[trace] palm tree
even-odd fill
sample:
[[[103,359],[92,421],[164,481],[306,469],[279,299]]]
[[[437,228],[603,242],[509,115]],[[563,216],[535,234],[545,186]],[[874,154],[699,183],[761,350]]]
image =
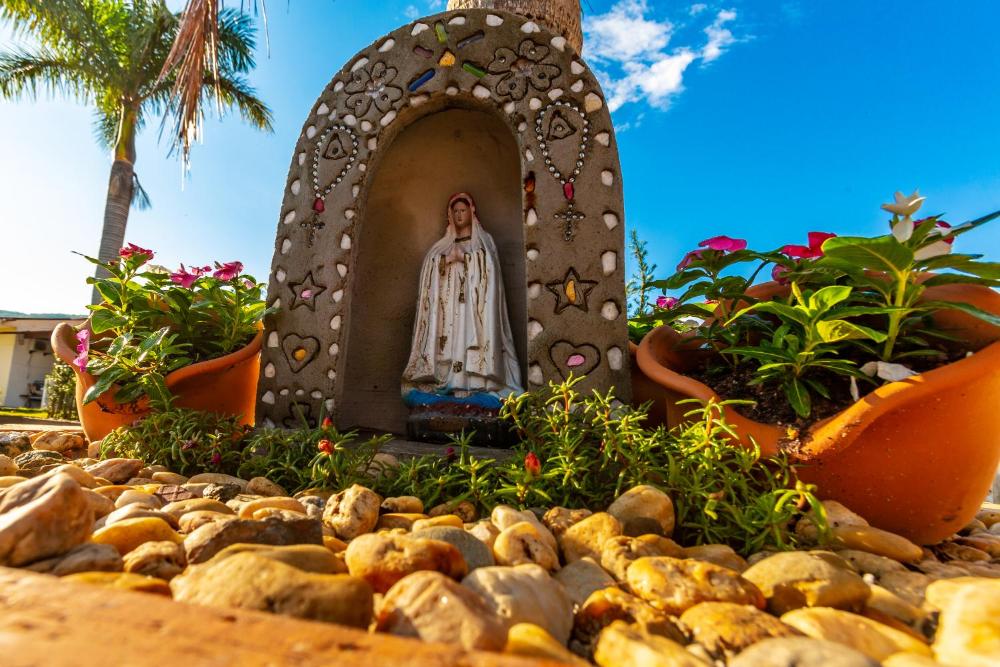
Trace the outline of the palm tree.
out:
[[[113,158],[98,258],[106,261],[116,257],[123,243],[131,203],[148,206],[148,200],[135,175],[135,138],[152,116],[174,124],[174,149],[181,146],[187,160],[187,147],[199,130],[206,103],[213,98],[219,115],[234,107],[248,124],[266,131],[272,130],[272,114],[243,76],[254,68],[255,29],[251,18],[239,11],[224,9],[215,16],[212,67],[202,73],[197,88],[188,91],[183,110],[172,98],[177,78],[166,65],[181,25],[180,16],[169,11],[163,0],[0,0],[0,18],[7,19],[17,33],[29,37],[32,44],[0,52],[0,97],[36,96],[39,90],[62,94],[93,107],[96,139],[112,151]]]

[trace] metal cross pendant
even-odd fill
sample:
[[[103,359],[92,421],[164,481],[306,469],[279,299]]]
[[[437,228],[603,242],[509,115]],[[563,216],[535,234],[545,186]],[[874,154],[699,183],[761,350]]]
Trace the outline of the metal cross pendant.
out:
[[[578,223],[587,217],[583,213],[575,210],[574,203],[570,201],[566,209],[554,215],[554,218],[563,222],[563,240],[569,242],[573,240],[575,233],[575,229]]]
[[[325,223],[321,221],[318,213],[314,213],[309,219],[300,222],[300,226],[304,229],[308,229],[307,242],[307,247],[312,247],[314,244],[316,232],[325,228]]]

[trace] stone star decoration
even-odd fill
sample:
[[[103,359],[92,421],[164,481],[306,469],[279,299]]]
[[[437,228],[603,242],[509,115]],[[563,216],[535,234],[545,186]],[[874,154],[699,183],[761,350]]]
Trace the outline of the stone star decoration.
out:
[[[574,268],[570,268],[562,280],[547,283],[546,288],[555,295],[557,300],[554,313],[559,314],[569,307],[577,307],[585,312],[589,311],[588,299],[591,293],[597,285],[597,281],[582,280]]]
[[[315,311],[315,300],[318,295],[327,290],[326,286],[318,285],[314,280],[312,272],[309,272],[300,283],[289,283],[289,288],[293,294],[293,298],[290,309],[305,305],[311,311]]]

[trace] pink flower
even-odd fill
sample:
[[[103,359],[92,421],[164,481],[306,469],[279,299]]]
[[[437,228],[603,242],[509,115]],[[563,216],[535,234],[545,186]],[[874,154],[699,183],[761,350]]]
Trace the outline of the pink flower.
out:
[[[151,261],[154,257],[153,251],[142,248],[134,244],[130,243],[119,250],[119,257],[127,260],[132,258],[134,256],[145,256],[144,262]]]
[[[221,464],[222,460],[222,455],[218,452],[214,452],[211,457],[211,461],[213,465],[217,465]]]
[[[795,245],[786,245],[779,250],[782,254],[795,259],[811,259],[823,256],[822,245],[827,239],[835,237],[837,234],[821,232],[811,232],[808,234],[809,246]]]
[[[222,264],[216,263],[216,269],[213,275],[216,278],[226,281],[234,279],[244,268],[242,263],[237,261]]]
[[[184,289],[190,289],[197,280],[204,272],[200,267],[193,267],[188,270],[181,264],[180,269],[176,272],[170,274],[170,278],[173,283],[181,285]]]
[[[747,247],[747,240],[737,239],[722,235],[705,240],[699,243],[699,247],[703,247],[722,252],[730,252],[742,250]]]
[[[78,354],[71,364],[78,368],[81,372],[85,372],[89,361],[90,329],[81,329],[75,336],[78,343],[76,350]]]
[[[659,296],[656,301],[656,306],[661,309],[668,310],[675,308],[678,305],[679,301],[676,297],[663,296]]]
[[[680,271],[686,268],[695,261],[702,259],[702,255],[706,251],[702,250],[694,250],[689,252],[688,252],[677,266],[677,271]]]
[[[243,282],[243,284],[244,288],[249,289],[253,289],[256,287],[256,283],[252,280],[245,278]]]
[[[780,284],[784,285],[788,283],[786,276],[791,271],[786,267],[780,264],[773,267],[772,272],[772,279]]]

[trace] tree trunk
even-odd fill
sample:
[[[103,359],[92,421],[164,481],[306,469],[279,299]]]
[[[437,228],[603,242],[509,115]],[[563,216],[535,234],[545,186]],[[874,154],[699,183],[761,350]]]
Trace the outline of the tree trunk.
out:
[[[119,251],[123,246],[134,186],[135,139],[136,113],[132,110],[126,110],[123,114],[118,141],[115,147],[114,160],[110,173],[98,259],[105,263],[117,259]],[[103,278],[110,274],[102,267],[97,267],[94,277]],[[92,304],[100,303],[102,299],[95,287],[92,293]]]

